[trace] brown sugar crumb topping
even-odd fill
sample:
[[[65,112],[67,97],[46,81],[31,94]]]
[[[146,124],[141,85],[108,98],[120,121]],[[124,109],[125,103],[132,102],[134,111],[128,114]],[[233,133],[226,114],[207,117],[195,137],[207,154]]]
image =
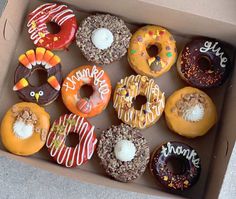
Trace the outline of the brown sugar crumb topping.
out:
[[[25,123],[26,124],[31,124],[35,125],[37,123],[38,119],[35,113],[33,113],[30,109],[26,107],[27,108],[23,108],[23,110],[19,111],[18,107],[14,106],[13,106],[12,110],[13,114],[16,118],[17,121],[21,121]]]
[[[188,121],[194,122],[198,121],[202,118],[204,114],[204,110],[206,107],[206,100],[203,94],[195,93],[190,93],[181,96],[181,99],[176,102],[175,107],[172,108],[172,112],[177,112],[178,115]]]

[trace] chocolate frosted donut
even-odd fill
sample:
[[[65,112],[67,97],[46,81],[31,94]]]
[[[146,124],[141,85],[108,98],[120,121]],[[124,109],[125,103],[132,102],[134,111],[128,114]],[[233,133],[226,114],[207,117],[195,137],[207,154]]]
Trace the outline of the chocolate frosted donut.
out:
[[[153,151],[151,158],[150,169],[152,173],[159,181],[162,185],[168,189],[173,190],[184,190],[188,189],[194,185],[197,181],[200,175],[201,170],[200,159],[196,151],[189,146],[183,143],[179,142],[168,142],[159,147]],[[169,168],[167,164],[171,158],[176,158],[184,163],[184,167],[181,173],[177,174],[173,173]]]
[[[87,60],[93,62],[97,64],[108,64],[119,59],[126,54],[129,43],[131,36],[130,30],[128,29],[123,20],[115,16],[107,14],[95,14],[97,15],[92,15],[83,20],[77,32],[76,37],[76,42],[78,46]]]
[[[109,129],[102,132],[97,151],[99,157],[101,161],[101,164],[104,168],[107,174],[117,180],[122,182],[126,182],[134,180],[138,177],[144,172],[149,161],[149,148],[147,144],[147,140],[143,137],[138,129],[135,129],[126,124],[122,124],[118,126],[113,126]]]
[[[207,88],[216,87],[222,85],[226,80],[229,75],[231,68],[230,60],[224,49],[224,45],[215,39],[199,37],[194,39],[188,43],[186,45],[180,54],[178,60],[177,65],[177,69],[179,73],[183,80],[184,80],[189,84],[195,87],[202,88]]]
[[[19,64],[15,71],[14,80],[15,86],[14,84],[13,90],[17,92],[18,95],[22,100],[36,103],[40,105],[47,105],[54,101],[59,95],[62,81],[62,77],[60,59],[57,55],[55,55],[50,51],[43,48],[39,47],[34,50],[29,50],[24,54],[20,55],[19,60]],[[32,74],[35,70],[42,70],[46,71],[47,75],[47,82],[39,86],[35,86],[31,85],[28,79]]]

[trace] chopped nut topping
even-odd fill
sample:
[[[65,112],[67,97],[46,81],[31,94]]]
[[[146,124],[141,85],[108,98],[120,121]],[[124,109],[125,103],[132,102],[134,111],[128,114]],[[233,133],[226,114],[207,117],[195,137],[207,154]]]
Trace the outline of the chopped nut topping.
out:
[[[186,119],[186,115],[189,117],[191,117],[192,112],[190,112],[195,110],[199,111],[201,110],[198,110],[206,107],[206,100],[204,96],[204,95],[197,93],[188,93],[190,94],[186,94],[180,97],[182,98],[176,102],[176,106],[171,109],[172,112],[176,112],[177,110],[178,115]],[[193,122],[194,122],[195,118],[198,119],[198,115],[195,114],[199,114],[199,118],[200,117],[202,113],[198,112],[200,113],[194,113],[193,118],[189,120]]]

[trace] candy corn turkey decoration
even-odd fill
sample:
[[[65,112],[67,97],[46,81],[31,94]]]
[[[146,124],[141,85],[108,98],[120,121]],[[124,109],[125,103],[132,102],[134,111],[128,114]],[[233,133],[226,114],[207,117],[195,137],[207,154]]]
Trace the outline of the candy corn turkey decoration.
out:
[[[39,47],[34,50],[30,50],[26,51],[26,53],[19,56],[19,65],[15,72],[15,84],[12,91],[16,91],[20,98],[26,101],[29,101],[44,105],[47,104],[56,99],[59,94],[61,87],[62,80],[61,67],[61,61],[60,57],[51,52],[51,51],[41,47]],[[31,85],[28,79],[34,71],[39,70],[37,69],[43,70],[47,72],[47,82],[39,86],[35,86]]]

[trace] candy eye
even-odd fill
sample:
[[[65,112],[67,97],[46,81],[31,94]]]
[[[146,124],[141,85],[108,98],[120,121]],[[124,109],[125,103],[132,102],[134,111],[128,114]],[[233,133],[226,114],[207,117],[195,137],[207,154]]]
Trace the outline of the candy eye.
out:
[[[44,92],[43,91],[39,91],[39,96],[43,96]]]
[[[31,97],[34,97],[35,96],[35,92],[33,91],[31,91],[30,94]]]

